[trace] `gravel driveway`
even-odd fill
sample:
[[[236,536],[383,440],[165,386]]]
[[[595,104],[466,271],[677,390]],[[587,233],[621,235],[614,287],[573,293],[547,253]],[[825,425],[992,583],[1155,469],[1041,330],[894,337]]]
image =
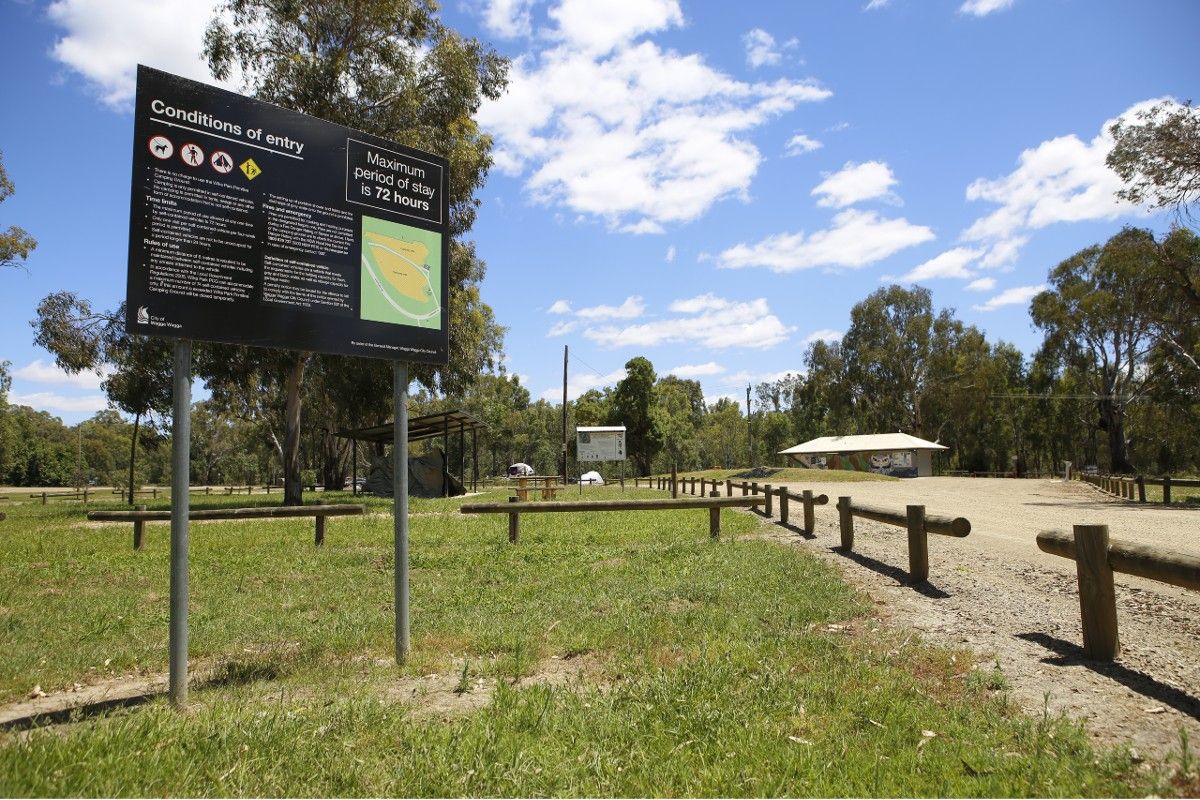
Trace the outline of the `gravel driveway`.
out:
[[[1083,654],[1074,561],[1040,552],[1035,545],[1036,532],[1050,528],[1068,531],[1077,523],[1109,524],[1110,536],[1200,556],[1200,510],[1128,503],[1107,497],[1086,484],[1046,480],[923,478],[893,482],[786,484],[794,491],[809,489],[829,495],[830,504],[817,509],[815,538],[808,538],[774,524],[768,530],[771,537],[813,551],[840,567],[847,579],[870,595],[883,615],[921,632],[928,641],[977,651],[988,664],[996,659],[1011,685],[1011,698],[1030,713],[1059,712],[1084,720],[1093,737],[1105,743],[1129,744],[1139,753],[1160,759],[1179,749],[1181,727],[1186,727],[1192,743],[1200,743],[1200,594],[1118,573],[1116,591],[1122,653],[1114,664],[1091,662]],[[930,584],[919,590],[904,585],[908,565],[904,529],[856,518],[855,553],[849,556],[833,549],[838,543],[837,496],[902,510],[907,503],[923,503],[929,513],[968,517],[973,529],[966,539],[930,536]],[[792,503],[791,523],[802,522],[801,510]]]

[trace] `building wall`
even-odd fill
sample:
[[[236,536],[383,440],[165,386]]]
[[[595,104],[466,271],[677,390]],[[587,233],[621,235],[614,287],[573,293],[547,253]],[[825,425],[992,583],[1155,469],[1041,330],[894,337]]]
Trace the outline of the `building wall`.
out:
[[[835,453],[816,455],[800,455],[799,459],[808,467],[818,469],[835,469],[855,471],[871,472],[899,477],[914,477],[932,474],[930,451],[899,450],[869,452]]]

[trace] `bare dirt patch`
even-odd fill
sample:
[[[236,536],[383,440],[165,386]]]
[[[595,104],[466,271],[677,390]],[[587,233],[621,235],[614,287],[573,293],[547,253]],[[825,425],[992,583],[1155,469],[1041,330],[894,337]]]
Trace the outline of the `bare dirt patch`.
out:
[[[1129,503],[1111,499],[1082,484],[1043,480],[929,478],[885,483],[821,484],[817,489],[830,495],[830,505],[818,510],[815,539],[807,539],[776,525],[764,526],[763,535],[817,554],[839,567],[846,579],[872,597],[880,613],[896,625],[911,627],[932,643],[973,650],[984,665],[997,663],[1010,684],[1012,699],[1030,714],[1061,713],[1083,720],[1093,738],[1106,744],[1129,744],[1140,754],[1161,759],[1179,748],[1181,727],[1193,741],[1200,741],[1200,595],[1148,580],[1118,574],[1116,591],[1122,653],[1111,665],[1092,661],[1083,654],[1074,562],[1041,552],[1034,543],[1037,531],[1054,528],[1069,531],[1074,523],[1107,523],[1113,537],[1200,555],[1200,511]],[[930,582],[924,587],[908,587],[906,538],[903,529],[856,518],[855,553],[845,555],[835,548],[839,540],[835,501],[841,495],[902,510],[905,504],[924,504],[931,513],[968,517],[973,530],[967,539],[930,537]],[[789,484],[796,491],[814,486]]]

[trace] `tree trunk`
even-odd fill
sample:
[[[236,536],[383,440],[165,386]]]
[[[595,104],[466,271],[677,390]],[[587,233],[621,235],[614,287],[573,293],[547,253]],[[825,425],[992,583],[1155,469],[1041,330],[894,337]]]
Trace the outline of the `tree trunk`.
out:
[[[309,354],[305,353],[297,353],[286,383],[285,432],[283,451],[284,491],[283,505],[295,506],[303,504],[303,493],[300,452],[301,389]]]
[[[135,497],[134,493],[136,445],[141,413],[140,412],[135,415],[131,439],[128,484],[128,501],[131,506],[135,503]]]
[[[1130,474],[1135,471],[1128,457],[1128,448],[1124,433],[1124,415],[1111,400],[1101,400],[1100,405],[1100,416],[1108,437],[1111,465],[1110,469],[1113,474]]]

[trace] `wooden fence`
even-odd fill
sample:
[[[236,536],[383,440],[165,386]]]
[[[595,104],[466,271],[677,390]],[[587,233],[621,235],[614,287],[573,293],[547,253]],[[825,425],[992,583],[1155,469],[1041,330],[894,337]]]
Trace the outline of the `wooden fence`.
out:
[[[1060,531],[1042,531],[1036,538],[1038,547],[1045,552],[1075,560],[1080,603],[1084,650],[1092,658],[1111,661],[1119,654],[1120,649],[1115,600],[1114,572],[1134,575],[1200,592],[1200,557],[1127,542],[1110,541],[1108,525],[1075,525],[1072,534]]]
[[[332,516],[363,515],[366,511],[366,506],[353,504],[255,507],[249,508],[193,509],[188,512],[189,520],[279,519],[284,518],[315,517],[315,545],[320,546],[324,543],[326,528],[326,518]],[[133,545],[135,550],[142,550],[144,526],[147,521],[170,521],[172,511],[147,511],[144,506],[139,506],[135,511],[92,511],[88,513],[89,521],[132,522],[134,526]]]
[[[1160,478],[1148,478],[1144,476],[1096,475],[1079,475],[1081,480],[1094,486],[1101,491],[1122,499],[1143,503],[1147,502],[1145,486],[1149,485],[1162,487],[1162,504],[1167,505],[1172,504],[1172,487],[1200,487],[1200,480],[1175,478],[1168,476]]]
[[[908,539],[909,575],[913,583],[927,582],[929,573],[928,534],[932,533],[960,538],[966,537],[970,533],[971,525],[967,519],[960,517],[955,518],[926,514],[924,505],[908,505],[904,514],[877,506],[855,505],[849,496],[839,497],[837,505],[842,549],[847,552],[852,551],[854,542],[854,516],[907,528]]]

